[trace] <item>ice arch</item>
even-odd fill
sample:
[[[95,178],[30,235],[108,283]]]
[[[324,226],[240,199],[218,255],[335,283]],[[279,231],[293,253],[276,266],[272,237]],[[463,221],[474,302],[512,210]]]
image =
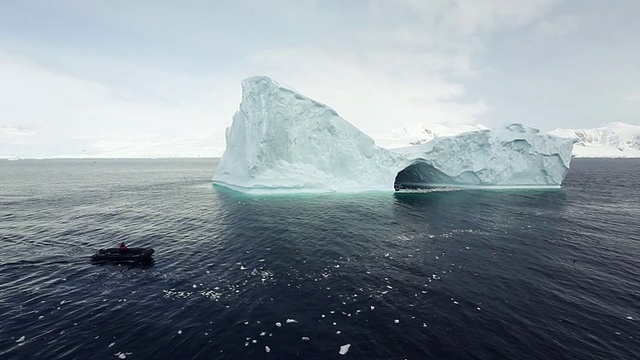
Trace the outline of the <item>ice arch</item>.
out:
[[[242,101],[226,134],[226,149],[213,177],[214,183],[239,191],[250,193],[309,192],[349,192],[374,190],[391,191],[397,186],[441,186],[476,187],[480,186],[539,187],[559,187],[569,168],[574,140],[543,134],[539,130],[517,123],[489,130],[480,130],[449,137],[438,137],[424,144],[400,149],[387,149],[377,146],[374,140],[337,114],[332,108],[280,85],[268,77],[258,76],[244,80],[242,84]]]

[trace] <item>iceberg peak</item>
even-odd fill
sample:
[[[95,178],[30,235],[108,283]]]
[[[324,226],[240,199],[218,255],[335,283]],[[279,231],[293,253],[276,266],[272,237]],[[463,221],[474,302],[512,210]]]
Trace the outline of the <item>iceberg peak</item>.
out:
[[[559,187],[569,167],[573,140],[544,134],[523,124],[511,124],[497,129],[473,131],[450,137],[437,137],[421,145],[389,150],[376,146],[374,140],[344,119],[331,107],[311,99],[264,76],[255,76],[242,81],[242,101],[226,134],[226,149],[213,178],[214,183],[240,191],[252,193],[282,191],[306,192],[386,190],[410,187],[449,186],[521,186]]]

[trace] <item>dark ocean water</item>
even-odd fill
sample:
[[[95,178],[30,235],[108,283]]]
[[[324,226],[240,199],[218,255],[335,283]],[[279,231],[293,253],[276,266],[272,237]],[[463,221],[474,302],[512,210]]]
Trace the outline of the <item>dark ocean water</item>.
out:
[[[0,164],[0,359],[197,359],[601,359],[637,359],[640,352],[640,160],[574,160],[562,190],[535,191],[447,191],[424,193],[249,197],[212,186],[210,180],[217,160],[25,160]],[[116,246],[122,240],[133,246],[153,246],[156,262],[150,266],[93,265],[88,258],[97,248]],[[339,355],[340,347],[349,344],[348,353]]]

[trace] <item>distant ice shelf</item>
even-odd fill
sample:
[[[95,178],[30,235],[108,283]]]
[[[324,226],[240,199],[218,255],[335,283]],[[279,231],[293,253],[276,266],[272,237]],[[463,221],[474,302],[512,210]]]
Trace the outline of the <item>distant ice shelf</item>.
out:
[[[395,149],[387,149],[377,146],[373,139],[342,118],[330,107],[280,85],[268,77],[258,76],[242,81],[242,101],[230,127],[226,131],[226,148],[213,177],[213,183],[246,193],[337,192],[386,191],[436,187],[511,188],[556,188],[560,186],[570,166],[572,147],[576,140],[542,133],[538,130],[522,124],[511,124],[498,128],[476,130],[449,137],[437,137],[418,145]]]

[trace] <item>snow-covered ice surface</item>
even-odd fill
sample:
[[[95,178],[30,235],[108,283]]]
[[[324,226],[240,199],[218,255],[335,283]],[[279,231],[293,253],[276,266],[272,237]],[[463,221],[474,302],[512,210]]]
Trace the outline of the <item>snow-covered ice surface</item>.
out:
[[[619,122],[613,122],[598,128],[590,129],[557,129],[549,133],[558,136],[568,138],[573,138],[577,140],[572,153],[577,157],[596,157],[607,158],[630,157],[640,157],[640,126],[631,125]]]
[[[318,192],[391,191],[395,186],[404,187],[559,187],[569,168],[574,139],[564,138],[546,134],[521,124],[513,124],[490,130],[477,130],[449,137],[436,137],[420,145],[390,150],[377,146],[373,139],[342,118],[331,108],[278,84],[270,78],[260,76],[243,80],[242,103],[225,135],[227,146],[213,178],[214,183],[247,193]]]

